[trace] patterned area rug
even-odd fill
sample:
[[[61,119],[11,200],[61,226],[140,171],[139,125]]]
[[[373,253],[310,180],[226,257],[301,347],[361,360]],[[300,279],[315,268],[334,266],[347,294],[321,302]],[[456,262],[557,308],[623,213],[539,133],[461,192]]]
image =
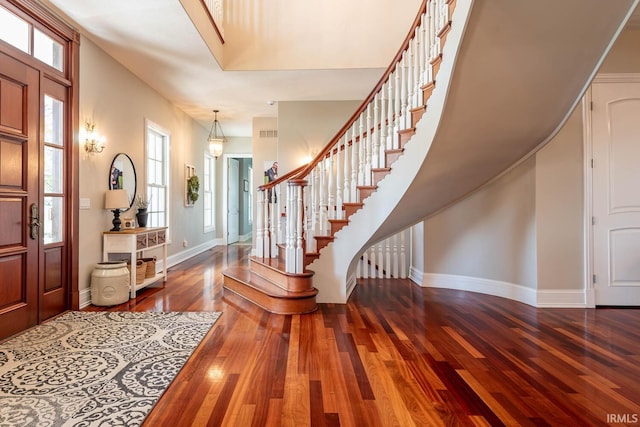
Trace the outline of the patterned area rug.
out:
[[[170,313],[90,312],[70,312],[48,323],[32,328],[0,345],[0,426],[139,426],[154,405],[221,314],[201,312]]]

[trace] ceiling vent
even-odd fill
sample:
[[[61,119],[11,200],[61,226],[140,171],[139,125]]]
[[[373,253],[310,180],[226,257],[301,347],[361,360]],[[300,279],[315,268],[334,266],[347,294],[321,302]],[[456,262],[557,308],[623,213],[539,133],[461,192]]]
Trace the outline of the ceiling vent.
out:
[[[278,131],[276,130],[260,130],[260,138],[277,138],[278,136]]]

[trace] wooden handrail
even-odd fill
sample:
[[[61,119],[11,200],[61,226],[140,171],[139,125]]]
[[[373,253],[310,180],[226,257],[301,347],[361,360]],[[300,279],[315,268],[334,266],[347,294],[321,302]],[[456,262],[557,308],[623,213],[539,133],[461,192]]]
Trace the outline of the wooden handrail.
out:
[[[373,100],[384,84],[395,69],[402,58],[403,53],[409,46],[410,41],[414,37],[415,29],[420,25],[422,16],[427,11],[427,5],[430,0],[424,0],[405,39],[392,61],[381,78],[365,100],[351,117],[347,121],[327,144],[302,171],[297,177],[302,177],[307,176],[324,158],[328,156],[334,146],[344,134],[354,123],[360,115],[365,111],[367,107]]]
[[[262,191],[267,190],[283,182],[296,175],[307,167],[307,163],[300,166],[285,174],[270,182],[271,183],[264,184],[258,187],[258,190]]]

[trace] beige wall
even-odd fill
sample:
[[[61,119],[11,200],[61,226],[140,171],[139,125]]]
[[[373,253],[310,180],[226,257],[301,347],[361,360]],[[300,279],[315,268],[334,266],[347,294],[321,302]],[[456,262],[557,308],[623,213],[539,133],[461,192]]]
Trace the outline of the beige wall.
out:
[[[413,267],[418,270],[423,263],[425,273],[437,273],[466,276],[507,282],[541,290],[577,290],[585,288],[584,270],[583,205],[583,129],[582,108],[579,104],[559,133],[533,157],[492,184],[452,207],[425,221],[423,232],[417,228],[413,238],[424,241],[424,259],[413,261]],[[637,54],[637,48],[640,44],[640,30],[624,30],[598,72],[605,73],[640,73],[640,58]]]
[[[640,45],[640,29],[632,29],[623,31],[602,65],[599,71],[601,73],[636,73],[640,72],[640,56],[638,53],[638,48]]]
[[[563,128],[552,141],[536,154],[535,182],[538,277],[538,289],[584,289],[584,272],[583,253],[584,248],[583,229],[583,139],[581,105],[573,113]]]
[[[362,101],[291,101],[278,103],[278,136],[277,157],[281,174],[290,171],[307,162],[314,156],[323,149],[361,104]]]
[[[407,34],[407,30],[417,14],[421,0],[348,0],[299,1],[283,0],[258,1],[254,0],[233,0],[225,3],[225,36],[223,68],[229,70],[282,70],[360,68],[386,68]],[[326,21],[332,22],[332,29],[328,31]]]
[[[517,284],[532,288],[536,287],[535,214],[535,160],[531,159],[497,181],[446,210],[424,221],[424,272],[431,273],[475,277]]]
[[[184,208],[184,164],[188,163],[196,167],[196,173],[202,177],[208,130],[202,127],[119,64],[88,39],[82,37],[80,49],[80,121],[93,120],[99,132],[106,136],[106,149],[100,154],[87,155],[81,146],[79,198],[89,199],[91,208],[80,210],[79,224],[80,228],[79,291],[89,288],[91,272],[95,263],[102,260],[102,231],[111,228],[112,213],[104,209],[104,195],[108,188],[109,167],[114,156],[120,152],[127,153],[133,159],[138,178],[138,191],[144,191],[145,183],[144,152],[145,120],[150,120],[168,131],[171,136],[170,167],[170,231],[171,243],[168,247],[169,256],[175,255],[185,250],[182,245],[183,240],[187,240],[189,249],[206,244],[216,237],[214,233],[203,233],[203,227],[192,224],[203,224],[203,211],[201,202],[192,208]],[[133,210],[122,215],[134,216]]]

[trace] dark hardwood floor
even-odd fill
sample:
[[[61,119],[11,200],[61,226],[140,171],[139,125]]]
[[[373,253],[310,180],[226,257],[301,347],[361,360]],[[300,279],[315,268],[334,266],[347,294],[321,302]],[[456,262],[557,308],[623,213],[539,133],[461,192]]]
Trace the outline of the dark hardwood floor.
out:
[[[142,290],[136,300],[108,310],[153,311],[223,311],[222,316],[147,418],[144,426],[226,425],[231,426],[434,426],[443,425],[542,426],[640,425],[640,309],[538,309],[505,299],[468,292],[421,288],[407,280],[361,280],[347,305],[322,304],[314,314],[286,316],[270,314],[232,294],[223,294],[221,270],[240,259],[245,264],[248,246],[217,247],[171,269],[165,287]]]

